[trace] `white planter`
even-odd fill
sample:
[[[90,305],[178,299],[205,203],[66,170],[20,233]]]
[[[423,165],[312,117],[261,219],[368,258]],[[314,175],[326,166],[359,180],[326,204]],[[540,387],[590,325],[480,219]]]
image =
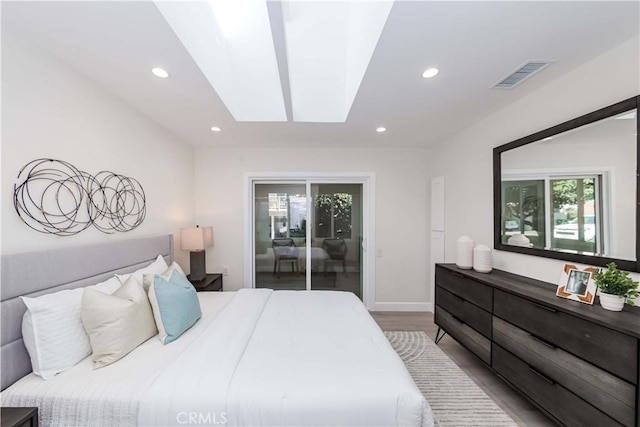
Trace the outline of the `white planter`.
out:
[[[608,294],[599,291],[599,298],[601,306],[605,309],[612,311],[622,311],[625,303],[625,297],[623,296]]]
[[[473,266],[473,255],[474,241],[468,236],[464,235],[457,239],[456,265],[462,269],[471,269]]]
[[[491,272],[492,268],[492,263],[491,250],[488,246],[484,245],[479,245],[474,248],[473,253],[473,269],[478,272],[483,273],[487,273]]]

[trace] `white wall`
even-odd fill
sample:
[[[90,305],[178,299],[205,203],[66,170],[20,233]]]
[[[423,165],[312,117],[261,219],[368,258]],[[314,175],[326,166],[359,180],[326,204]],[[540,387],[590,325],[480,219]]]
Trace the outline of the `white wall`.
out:
[[[433,157],[437,160],[429,171],[430,177],[441,175],[446,176],[446,262],[455,262],[455,241],[460,235],[467,234],[473,237],[477,243],[484,243],[492,246],[493,230],[492,148],[633,96],[640,94],[639,39],[636,37],[611,50],[503,109],[434,147]],[[494,267],[554,283],[559,279],[563,261],[498,251],[494,251]]]
[[[225,289],[240,289],[249,278],[244,278],[244,172],[374,172],[376,181],[376,242],[383,255],[376,259],[376,302],[397,303],[418,303],[413,308],[423,308],[430,299],[428,288],[428,226],[429,222],[428,201],[428,182],[429,158],[427,149],[357,149],[341,148],[281,149],[196,147],[196,218],[198,223],[214,227],[215,242],[213,248],[207,251],[208,272],[222,271],[222,266],[228,266],[229,276],[224,278]]]
[[[193,148],[97,85],[36,46],[15,38],[3,27],[2,42],[2,208],[2,253],[18,252],[170,233],[179,236],[179,227],[189,225],[194,213],[194,195]],[[108,235],[91,227],[74,236],[62,237],[38,233],[22,223],[13,208],[12,189],[20,168],[30,161],[39,158],[52,158],[66,161],[92,174],[106,170],[136,178],[145,190],[147,202],[147,215],[145,221],[133,231]],[[188,267],[188,254],[177,250],[176,255],[181,264]]]

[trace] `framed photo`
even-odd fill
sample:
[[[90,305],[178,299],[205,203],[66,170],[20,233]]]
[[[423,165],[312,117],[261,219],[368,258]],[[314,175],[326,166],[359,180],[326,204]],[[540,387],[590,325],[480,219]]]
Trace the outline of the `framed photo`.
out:
[[[591,266],[580,270],[577,266],[570,264],[565,264],[561,276],[556,293],[557,296],[592,305],[594,301],[597,287],[594,281],[594,274],[599,270]]]

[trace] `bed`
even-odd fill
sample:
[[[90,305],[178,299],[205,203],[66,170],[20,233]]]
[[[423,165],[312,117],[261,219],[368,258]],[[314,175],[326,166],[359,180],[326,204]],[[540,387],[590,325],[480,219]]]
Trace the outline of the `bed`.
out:
[[[20,345],[19,309],[4,310],[18,295],[50,292],[64,288],[90,285],[116,272],[131,272],[160,253],[171,261],[173,246],[170,236],[116,243],[119,251],[112,244],[64,250],[64,256],[56,259],[55,251],[3,257],[2,330],[2,406],[38,406],[41,425],[266,425],[273,426],[329,425],[380,426],[384,425],[431,426],[433,422],[430,407],[415,385],[404,365],[360,301],[352,293],[315,291],[273,291],[266,289],[243,289],[237,292],[203,292],[198,294],[203,317],[179,339],[165,346],[156,338],[151,338],[124,358],[109,366],[94,371],[90,357],[47,382],[30,372],[28,354]],[[96,251],[103,254],[93,258],[92,267],[80,274],[57,268],[64,273],[42,285],[30,284],[28,289],[7,285],[7,280],[26,279],[18,266],[39,259],[55,260],[58,265],[66,258],[84,265],[82,257]],[[116,261],[103,255],[126,252],[126,256],[115,255]],[[15,289],[29,291],[20,294]]]

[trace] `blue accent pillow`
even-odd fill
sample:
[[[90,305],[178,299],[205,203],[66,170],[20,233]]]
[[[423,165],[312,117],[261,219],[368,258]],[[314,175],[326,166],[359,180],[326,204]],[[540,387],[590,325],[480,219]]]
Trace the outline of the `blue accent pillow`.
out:
[[[155,275],[149,291],[149,298],[153,311],[154,317],[159,333],[160,340],[165,345],[177,339],[200,319],[202,314],[196,290],[185,276],[174,270],[169,279],[165,279],[160,275]]]

